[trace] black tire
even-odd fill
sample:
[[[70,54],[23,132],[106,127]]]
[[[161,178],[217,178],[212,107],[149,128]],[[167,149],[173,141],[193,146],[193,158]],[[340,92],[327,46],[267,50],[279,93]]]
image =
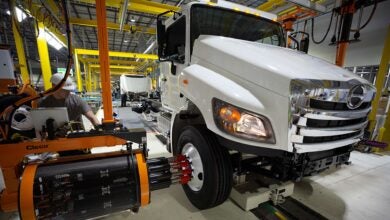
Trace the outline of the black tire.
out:
[[[183,188],[188,198],[193,205],[199,209],[208,209],[220,205],[227,199],[230,194],[232,186],[232,167],[229,153],[226,148],[220,146],[215,137],[206,127],[199,127],[187,126],[182,131],[179,137],[178,142],[179,152],[182,152],[183,147],[188,143],[190,143],[195,147],[199,154],[202,162],[204,174],[202,176],[203,180],[203,184],[199,190],[197,191],[192,190],[188,185],[183,185]],[[192,177],[196,179],[200,177]]]

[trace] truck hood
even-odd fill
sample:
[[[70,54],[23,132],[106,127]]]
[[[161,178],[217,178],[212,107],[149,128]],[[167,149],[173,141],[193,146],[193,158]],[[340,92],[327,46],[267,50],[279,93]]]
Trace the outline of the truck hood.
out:
[[[315,57],[311,56],[299,51],[276,46],[217,36],[202,35],[195,42],[193,52],[193,57],[196,62],[214,65],[225,70],[235,76],[275,92],[284,96],[288,96],[290,92],[290,82],[294,79],[308,79],[321,80],[344,81],[356,80],[367,85],[367,81],[340,67]]]

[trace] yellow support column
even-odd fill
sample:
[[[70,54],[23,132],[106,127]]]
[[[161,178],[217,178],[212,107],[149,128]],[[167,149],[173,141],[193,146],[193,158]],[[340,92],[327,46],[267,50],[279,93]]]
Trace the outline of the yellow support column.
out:
[[[93,91],[96,92],[97,90],[97,82],[98,84],[97,79],[97,74],[94,74],[93,77]]]
[[[12,21],[12,27],[15,43],[17,52],[20,71],[23,83],[25,84],[30,83],[29,73],[28,72],[26,59],[23,42],[17,27],[16,26],[16,18],[13,18]]]
[[[83,72],[80,73],[84,75],[84,82],[83,87],[87,92],[88,88],[88,77],[86,71],[85,66],[83,62],[79,61],[80,68],[80,70],[82,65],[83,69]]]
[[[88,79],[87,82],[87,88],[88,92],[91,92],[92,90],[92,81],[91,68],[88,68],[90,67],[84,64],[84,68],[86,69],[87,79]]]
[[[373,101],[372,102],[372,109],[369,115],[369,126],[370,124],[369,130],[371,133],[374,131],[376,124],[376,116],[380,98],[382,96],[382,92],[385,80],[385,78],[388,72],[388,67],[390,59],[390,26],[389,24],[387,35],[385,40],[384,47],[381,60],[375,82],[375,86],[377,90],[376,95]],[[385,132],[388,134],[390,131]],[[383,137],[387,136],[386,135],[385,133]]]
[[[156,77],[154,77],[151,79],[152,83],[152,86],[155,90],[157,87],[157,81]]]
[[[379,141],[384,142],[386,142],[388,144],[388,148],[387,146],[386,150],[390,150],[390,109],[387,114],[386,120],[383,127],[380,130],[380,131],[382,134],[379,140]]]
[[[79,64],[77,51],[75,49],[74,56],[74,63],[75,71],[77,82],[77,90],[80,92],[84,91],[83,90],[82,84],[82,80],[80,72],[80,64]]]
[[[44,84],[44,89],[46,90],[51,88],[52,86],[50,79],[52,74],[51,69],[49,53],[47,43],[45,36],[45,33],[44,26],[43,22],[38,22],[39,36],[38,34],[37,42],[38,50],[40,59],[42,75]]]
[[[390,59],[390,25],[389,27],[387,37],[386,39],[382,57],[378,73],[384,73],[384,75],[386,75],[388,71]],[[380,134],[378,140],[381,141],[385,142],[389,145],[388,146],[385,150],[390,150],[390,109],[387,114],[385,122],[383,127],[379,129]]]

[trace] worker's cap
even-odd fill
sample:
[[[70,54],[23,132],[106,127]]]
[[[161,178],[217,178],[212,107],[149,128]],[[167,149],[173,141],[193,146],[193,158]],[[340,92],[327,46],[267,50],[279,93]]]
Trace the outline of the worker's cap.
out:
[[[54,74],[53,74],[50,80],[52,84],[57,85],[59,84],[64,77],[64,74],[62,73],[56,73]],[[75,89],[75,86],[70,77],[68,77],[65,83],[62,88],[62,89],[72,91]]]

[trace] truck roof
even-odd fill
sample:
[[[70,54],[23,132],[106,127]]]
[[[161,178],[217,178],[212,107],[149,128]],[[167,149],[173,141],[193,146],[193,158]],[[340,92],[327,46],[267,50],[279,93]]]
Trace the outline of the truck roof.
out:
[[[230,2],[223,0],[211,0],[213,1],[207,0],[198,0],[197,2],[193,2],[189,3],[190,5],[197,4],[208,4],[208,5],[221,7],[231,9],[238,11],[244,12],[250,14],[251,14],[265,18],[275,21],[276,21],[277,17],[277,15],[275,14],[259,10],[242,5],[236,3]]]

